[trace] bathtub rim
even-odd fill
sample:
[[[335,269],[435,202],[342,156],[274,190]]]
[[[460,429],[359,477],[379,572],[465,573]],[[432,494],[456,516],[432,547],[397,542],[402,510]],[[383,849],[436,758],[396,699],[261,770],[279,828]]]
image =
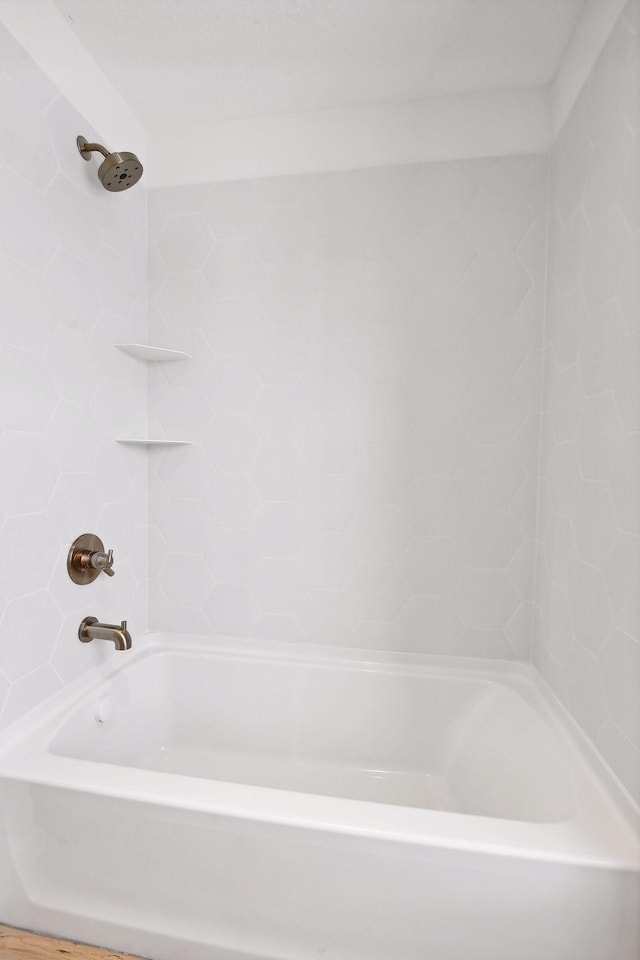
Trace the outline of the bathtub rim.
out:
[[[150,633],[138,639],[135,649],[124,656],[112,655],[0,732],[0,779],[18,781],[219,815],[406,843],[546,861],[640,872],[640,843],[637,806],[532,665],[528,663],[307,645],[219,637]],[[511,688],[534,708],[576,752],[580,775],[595,803],[579,809],[566,820],[554,822],[519,821],[326,796],[179,775],[53,754],[47,749],[72,711],[113,675],[148,658],[177,654],[339,667],[346,669],[491,681]],[[610,829],[600,832],[597,813],[611,814]],[[26,754],[20,757],[20,745],[26,746]]]

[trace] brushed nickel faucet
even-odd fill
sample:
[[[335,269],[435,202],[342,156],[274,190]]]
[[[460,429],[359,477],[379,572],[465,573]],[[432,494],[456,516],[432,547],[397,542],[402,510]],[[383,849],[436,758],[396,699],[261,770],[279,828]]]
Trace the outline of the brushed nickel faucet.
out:
[[[78,633],[79,638],[81,642],[86,643],[90,642],[95,639],[101,639],[111,641],[114,643],[116,650],[127,650],[131,648],[132,640],[127,628],[127,623],[124,619],[120,625],[99,623],[96,617],[88,616],[81,622]]]

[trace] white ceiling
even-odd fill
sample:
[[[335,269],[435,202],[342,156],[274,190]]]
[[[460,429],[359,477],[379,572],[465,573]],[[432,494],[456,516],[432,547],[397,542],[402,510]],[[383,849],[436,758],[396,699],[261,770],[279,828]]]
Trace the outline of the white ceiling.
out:
[[[389,103],[454,93],[542,86],[552,82],[585,0],[53,0],[94,59],[150,131],[228,119],[270,116],[322,108]]]

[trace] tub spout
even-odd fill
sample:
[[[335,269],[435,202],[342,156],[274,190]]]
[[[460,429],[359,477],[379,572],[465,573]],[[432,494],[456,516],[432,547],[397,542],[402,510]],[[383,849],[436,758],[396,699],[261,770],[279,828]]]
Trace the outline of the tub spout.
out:
[[[127,623],[124,619],[120,625],[99,623],[97,618],[88,616],[82,621],[79,628],[78,635],[81,642],[88,643],[95,639],[99,639],[108,640],[113,642],[117,650],[127,650],[131,648],[132,640],[127,628]]]

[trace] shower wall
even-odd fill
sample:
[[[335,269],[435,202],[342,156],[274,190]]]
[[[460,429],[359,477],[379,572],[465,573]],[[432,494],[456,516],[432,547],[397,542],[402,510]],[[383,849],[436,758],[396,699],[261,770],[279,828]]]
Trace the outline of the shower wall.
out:
[[[146,413],[146,372],[114,348],[114,342],[145,339],[146,201],[144,189],[125,197],[109,195],[99,185],[94,167],[81,161],[74,143],[79,132],[93,138],[95,132],[85,117],[80,117],[1,25],[0,30],[0,424],[0,728],[11,722],[81,672],[110,655],[106,645],[78,643],[78,622],[89,614],[108,620],[129,618],[133,634],[146,630],[146,459],[114,443],[113,438],[132,429],[132,412]],[[75,586],[66,574],[66,555],[73,538],[86,531],[96,532],[115,550],[117,575],[84,587]]]
[[[0,728],[112,653],[106,645],[79,645],[76,626],[84,616],[129,621],[134,636],[147,628],[147,569],[151,628],[386,649],[532,660],[633,795],[640,799],[640,593],[640,218],[639,177],[640,77],[639,0],[630,0],[548,158],[540,157],[469,160],[153,190],[149,200],[150,271],[147,278],[147,195],[143,183],[128,196],[109,196],[74,148],[77,133],[101,139],[0,25],[0,638]],[[117,578],[78,588],[66,577],[65,560],[70,541],[84,531],[96,531],[116,553]],[[114,343],[148,339],[187,351],[192,360],[146,366],[116,351]],[[149,429],[193,445],[146,452],[113,442]]]
[[[536,665],[632,794],[640,801],[640,475],[640,67],[639,2],[632,0],[615,28],[552,151],[548,306],[539,536],[538,611],[534,657]]]
[[[193,446],[152,453],[150,472],[150,609],[153,628],[434,653],[515,658],[530,657],[539,420],[547,177],[545,157],[521,157],[419,165],[154,190],[150,192],[150,335],[153,342],[187,350],[192,361],[159,365],[150,372],[150,411],[168,437],[191,439]]]

